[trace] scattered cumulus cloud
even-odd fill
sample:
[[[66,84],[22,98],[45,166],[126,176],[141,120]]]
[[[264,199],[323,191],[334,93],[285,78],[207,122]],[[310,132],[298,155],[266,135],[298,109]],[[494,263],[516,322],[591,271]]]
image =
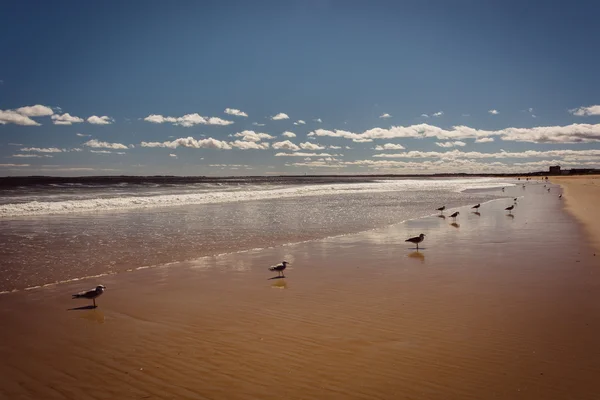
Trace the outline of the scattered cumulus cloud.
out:
[[[429,118],[429,115],[427,114],[421,114],[421,117],[425,118]]]
[[[383,145],[378,145],[373,149],[377,151],[392,150],[403,150],[406,148],[405,147],[399,144],[387,143]]]
[[[102,148],[118,150],[122,149],[125,150],[129,148],[126,145],[118,143],[101,142],[96,139],[92,139],[84,143],[83,146],[94,148]]]
[[[20,107],[16,111],[20,114],[26,116],[31,117],[50,116],[54,114],[54,111],[50,107],[42,105],[35,105],[31,106]]]
[[[172,141],[162,142],[141,142],[141,147],[154,147],[169,148],[174,149],[178,147],[194,148],[199,149],[203,148],[207,149],[211,149],[230,150],[233,148],[228,142],[219,140],[212,138],[208,138],[197,140],[192,137],[188,137],[186,138],[179,138]]]
[[[242,150],[265,150],[269,148],[270,147],[270,143],[266,142],[262,142],[244,141],[237,140],[235,141],[230,143],[231,146]]]
[[[51,153],[59,153],[63,152],[63,149],[55,148],[57,147],[47,148],[30,147],[28,148],[21,148],[20,151],[29,152]]]
[[[494,142],[494,138],[490,137],[484,137],[480,138],[477,138],[475,141],[475,143],[483,143]]]
[[[324,148],[326,147],[315,143],[307,142],[303,143],[302,143],[299,145],[301,149],[306,150],[313,151],[326,149]]]
[[[252,125],[257,126],[264,126],[267,124],[262,124],[257,122],[253,122]]]
[[[81,137],[90,137],[92,136],[88,134],[76,133],[76,136]]]
[[[259,142],[263,140],[275,139],[275,137],[265,133],[259,133],[252,131],[250,131],[246,130],[235,134],[234,137],[241,137],[243,141]]]
[[[100,125],[107,125],[113,123],[114,121],[115,120],[110,117],[106,116],[101,116],[101,117],[93,115],[87,119],[87,122],[91,124]]]
[[[316,118],[318,119],[314,119],[313,121],[318,123],[322,123],[322,119],[320,118]]]
[[[177,159],[178,158],[176,154],[171,153],[170,152],[169,157],[176,158]]]
[[[295,122],[294,121],[294,125],[303,125],[307,123],[303,120],[299,120]]]
[[[436,142],[435,144],[440,147],[446,148],[457,147],[462,147],[466,145],[466,143],[461,141],[450,141],[446,142]]]
[[[40,124],[29,117],[21,114],[13,110],[0,110],[0,125],[10,124],[14,124],[24,126],[39,126]]]
[[[296,134],[292,132],[288,131],[286,131],[282,133],[282,136],[292,138],[296,137]]]
[[[289,119],[289,116],[287,114],[283,113],[279,113],[276,115],[271,117],[272,120],[280,120]]]
[[[488,111],[489,114],[496,115],[500,113],[496,110],[496,109],[492,109]]]
[[[585,107],[581,107],[569,110],[570,113],[576,116],[595,116],[600,115],[600,105],[593,105],[591,106]]]
[[[175,125],[186,127],[190,127],[201,124],[202,125],[218,125],[223,126],[230,125],[234,123],[233,121],[224,120],[220,118],[216,117],[204,117],[196,113],[192,114],[187,114],[181,117],[165,117],[161,115],[153,114],[148,116],[144,118],[144,122],[145,121],[157,124],[167,123],[171,123]]]
[[[277,142],[273,143],[272,148],[278,150],[300,151],[300,147],[297,145],[288,140],[284,140],[286,141]]]
[[[225,114],[232,115],[242,117],[248,117],[248,114],[238,109],[226,108],[224,111]]]
[[[432,114],[433,117],[439,117],[445,114],[444,113],[443,111],[439,111]]]
[[[85,121],[82,118],[74,116],[72,116],[68,113],[65,113],[61,115],[57,114],[52,115],[51,118],[53,120],[53,124],[58,125],[71,125],[74,123],[81,123]]]
[[[378,117],[382,119],[390,118],[393,117],[390,114],[386,113],[383,114]]]
[[[330,157],[333,155],[326,153],[319,153],[321,154],[315,153],[293,152],[295,153],[277,153],[276,152],[275,157]]]

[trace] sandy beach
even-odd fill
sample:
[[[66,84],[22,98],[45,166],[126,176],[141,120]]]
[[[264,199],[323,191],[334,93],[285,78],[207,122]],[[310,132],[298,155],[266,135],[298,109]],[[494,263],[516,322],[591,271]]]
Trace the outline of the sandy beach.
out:
[[[597,203],[600,198],[600,176],[596,175],[589,176],[585,176],[552,177],[551,181],[561,186],[564,191],[563,197],[568,210],[584,225],[586,230],[596,249],[600,252],[600,211],[598,210]]]
[[[600,261],[587,234],[597,231],[600,218],[590,219],[583,228],[563,207],[559,186],[552,185],[551,195],[539,184],[506,188],[506,198],[483,203],[478,215],[465,206],[456,221],[435,215],[371,231],[326,239],[219,256],[40,288],[0,295],[0,399],[459,399],[597,399],[600,392],[600,272]],[[564,200],[576,217],[595,195],[577,180],[556,180],[566,190]],[[108,288],[95,309],[85,309],[89,302],[71,299],[70,294],[102,283]],[[266,268],[284,259],[291,263],[283,279],[268,279],[276,276]],[[428,235],[419,252],[403,239],[422,233]],[[518,203],[511,215],[504,210],[517,197]]]

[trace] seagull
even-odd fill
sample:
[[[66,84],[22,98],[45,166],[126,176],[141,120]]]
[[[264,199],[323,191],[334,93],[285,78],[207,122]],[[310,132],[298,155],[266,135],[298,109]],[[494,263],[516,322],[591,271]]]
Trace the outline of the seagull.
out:
[[[508,213],[511,213],[514,208],[514,205],[512,205],[506,208],[504,209],[510,212]]]
[[[72,299],[76,299],[80,298],[91,299],[93,300],[93,306],[96,307],[95,299],[101,295],[102,295],[106,288],[104,285],[99,285],[94,289],[92,289],[87,291],[83,291],[72,295]]]
[[[562,194],[560,194],[559,197],[560,200],[562,198]]]
[[[458,210],[457,212],[456,212],[449,216],[452,218],[456,219],[456,218],[459,214]]]
[[[425,234],[421,233],[419,236],[410,238],[404,241],[406,242],[410,242],[416,244],[417,248],[418,251],[419,247],[419,243],[420,243],[424,240],[425,236]]]
[[[502,189],[503,193],[505,190],[505,188],[503,186]]]
[[[547,191],[550,192],[550,188],[548,188]]]
[[[279,276],[285,277],[283,274],[283,272],[286,268],[289,263],[286,261],[282,261],[282,263],[275,266],[273,266],[269,267],[269,270],[272,271],[277,271]]]
[[[439,208],[436,209],[442,213],[445,209],[447,207],[443,206]]]
[[[480,203],[478,203],[478,204],[472,207],[472,209],[474,209],[478,210],[480,207]]]

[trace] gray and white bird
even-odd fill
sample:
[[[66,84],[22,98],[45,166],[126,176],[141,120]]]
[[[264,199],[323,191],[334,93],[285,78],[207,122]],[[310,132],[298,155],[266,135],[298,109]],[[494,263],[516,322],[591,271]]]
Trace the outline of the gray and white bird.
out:
[[[106,288],[104,285],[99,285],[94,289],[92,289],[87,291],[83,291],[72,295],[72,299],[77,299],[82,298],[89,299],[93,300],[93,306],[96,307],[95,299],[100,296],[102,295]]]
[[[404,241],[406,242],[410,242],[416,244],[417,248],[418,251],[419,247],[419,243],[420,243],[424,240],[425,236],[425,234],[421,233],[419,236],[413,237],[406,240]]]
[[[505,208],[505,210],[509,211],[509,213],[512,213],[513,208],[514,210],[514,205],[512,205],[510,206]]]
[[[435,210],[442,212],[444,211],[446,207],[444,206],[438,208]]]
[[[476,205],[471,208],[477,210],[480,208],[480,203],[476,204]]]
[[[456,217],[460,214],[458,211],[454,213],[449,216],[455,220],[456,220]]]
[[[282,263],[274,266],[269,267],[269,270],[272,271],[277,271],[279,276],[285,277],[283,274],[283,272],[286,268],[289,263],[286,261],[282,261]]]

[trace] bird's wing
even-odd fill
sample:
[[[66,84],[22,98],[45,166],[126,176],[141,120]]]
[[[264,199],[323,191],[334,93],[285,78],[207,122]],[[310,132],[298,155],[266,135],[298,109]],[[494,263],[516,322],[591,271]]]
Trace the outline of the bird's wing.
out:
[[[75,297],[88,297],[94,295],[96,292],[96,290],[94,289],[86,291],[82,291],[73,295]]]

